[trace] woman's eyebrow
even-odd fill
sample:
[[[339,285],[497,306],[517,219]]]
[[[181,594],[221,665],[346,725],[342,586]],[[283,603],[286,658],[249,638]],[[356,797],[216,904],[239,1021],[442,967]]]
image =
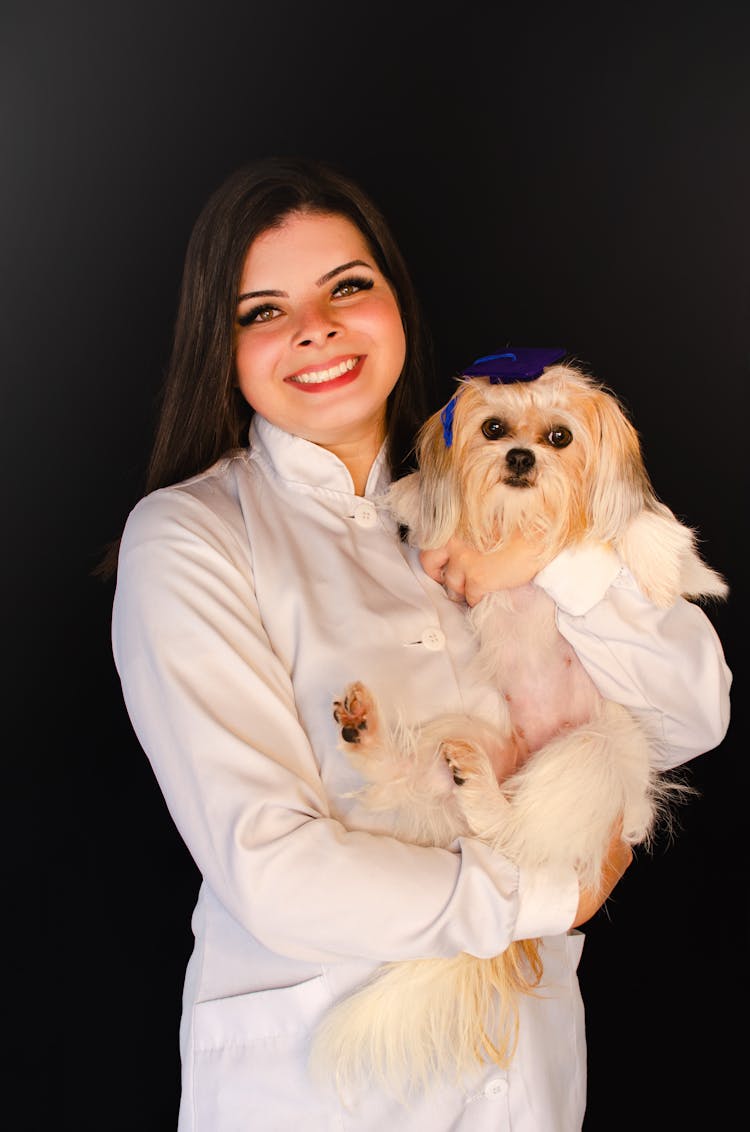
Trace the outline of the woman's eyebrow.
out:
[[[337,274],[341,272],[349,269],[355,266],[362,266],[374,271],[369,263],[362,260],[353,260],[339,266],[326,273],[316,281],[316,286],[320,286],[327,282]]]
[[[319,287],[330,280],[336,275],[355,266],[362,266],[374,271],[370,264],[362,260],[354,260],[338,266],[326,273],[315,281],[315,285]],[[260,290],[243,293],[238,298],[238,302],[251,298],[262,297],[288,297],[288,293],[280,290]]]
[[[263,296],[268,297],[288,297],[288,293],[278,290],[261,290],[257,291],[252,291],[244,293],[239,296],[237,301],[240,302],[246,299]]]

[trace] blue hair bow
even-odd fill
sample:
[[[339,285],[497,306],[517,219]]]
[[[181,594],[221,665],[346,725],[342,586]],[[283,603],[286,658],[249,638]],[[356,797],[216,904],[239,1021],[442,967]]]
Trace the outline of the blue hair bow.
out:
[[[457,395],[454,395],[441,412],[440,418],[443,426],[443,435],[445,444],[448,449],[452,444],[452,431],[453,421],[457,399]]]

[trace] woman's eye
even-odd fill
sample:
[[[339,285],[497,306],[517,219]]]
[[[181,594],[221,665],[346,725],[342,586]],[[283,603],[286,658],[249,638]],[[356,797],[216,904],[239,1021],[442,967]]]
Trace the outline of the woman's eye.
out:
[[[333,297],[349,297],[360,291],[368,290],[372,288],[374,284],[374,280],[363,277],[350,277],[339,281],[335,286],[332,293]]]
[[[278,308],[268,304],[263,305],[253,308],[238,317],[238,322],[240,326],[245,326],[273,321],[281,313]]]
[[[489,440],[494,440],[499,439],[506,435],[506,428],[503,422],[497,418],[489,418],[482,423],[481,430],[484,436]]]
[[[547,436],[548,442],[554,447],[559,449],[567,447],[571,442],[573,438],[571,431],[564,426],[556,426],[550,430]]]

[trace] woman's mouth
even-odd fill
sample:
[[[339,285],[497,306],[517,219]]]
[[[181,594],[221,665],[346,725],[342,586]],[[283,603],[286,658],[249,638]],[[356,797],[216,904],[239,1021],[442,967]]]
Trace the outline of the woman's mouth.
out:
[[[338,387],[356,378],[360,371],[366,356],[352,356],[326,368],[305,370],[285,378],[286,382],[298,386],[301,390],[313,392]]]

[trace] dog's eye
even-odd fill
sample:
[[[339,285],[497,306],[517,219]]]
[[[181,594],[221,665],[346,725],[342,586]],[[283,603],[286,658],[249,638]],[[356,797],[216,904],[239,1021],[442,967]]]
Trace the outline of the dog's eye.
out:
[[[486,439],[492,440],[496,440],[501,438],[506,435],[506,428],[503,422],[497,418],[489,418],[482,423],[481,430]]]
[[[573,438],[571,431],[567,428],[563,426],[556,426],[548,433],[547,438],[548,442],[554,447],[559,449],[567,447],[571,442]]]

